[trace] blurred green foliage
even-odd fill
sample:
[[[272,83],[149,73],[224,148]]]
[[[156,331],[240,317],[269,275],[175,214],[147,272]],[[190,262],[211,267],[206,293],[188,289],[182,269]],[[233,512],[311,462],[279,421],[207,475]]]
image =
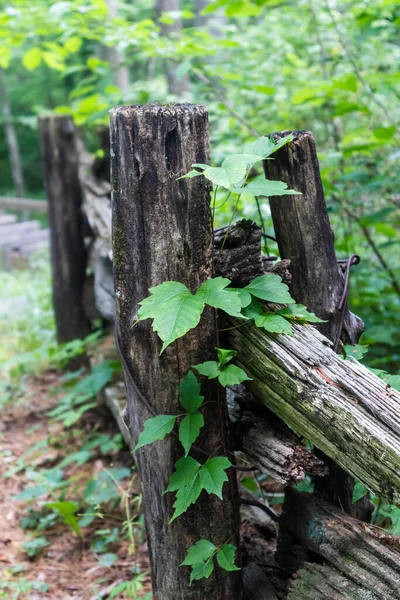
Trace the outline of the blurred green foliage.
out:
[[[158,20],[153,3],[144,0],[120,1],[118,16],[110,19],[106,0],[2,0],[0,18],[0,59],[21,150],[28,195],[43,195],[36,115],[53,111],[73,114],[95,151],[94,130],[108,121],[108,109],[121,103],[187,101],[206,103],[209,107],[213,164],[219,164],[224,156],[235,151],[257,135],[279,130],[312,130],[315,135],[328,208],[335,233],[337,254],[341,259],[353,253],[361,254],[362,264],[353,268],[350,287],[352,308],[367,323],[362,343],[370,345],[367,364],[398,373],[400,362],[399,278],[400,274],[399,232],[400,212],[399,172],[400,102],[400,46],[399,39],[400,7],[397,0],[356,0],[351,3],[340,0],[300,0],[294,3],[277,0],[217,0],[209,2],[199,19],[199,0],[182,0],[180,12],[165,13]],[[4,134],[0,130],[0,195],[13,191]],[[177,78],[189,77],[190,86],[177,97],[167,92],[166,63],[174,67]],[[110,48],[117,50],[131,77],[128,87],[118,88],[117,68],[110,63]],[[243,194],[237,215],[259,219],[257,207]],[[229,200],[219,209],[219,224],[228,223],[233,204]],[[259,206],[266,225],[273,232],[267,200]],[[179,21],[182,31],[165,37],[162,28]],[[272,243],[269,252],[277,253]]]

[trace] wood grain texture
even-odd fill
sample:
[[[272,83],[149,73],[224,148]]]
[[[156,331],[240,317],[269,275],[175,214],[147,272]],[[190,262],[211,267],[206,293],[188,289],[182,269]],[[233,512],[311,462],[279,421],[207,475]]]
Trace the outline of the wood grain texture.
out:
[[[292,282],[290,286],[291,294],[296,301],[304,304],[321,318],[329,321],[318,326],[319,330],[332,341],[335,337],[340,319],[338,308],[345,281],[338,268],[334,246],[334,237],[326,207],[313,134],[308,131],[287,131],[271,135],[276,139],[292,133],[295,140],[283,147],[273,155],[274,160],[263,161],[267,179],[284,181],[291,188],[302,193],[302,196],[270,197],[271,212],[280,253],[281,259],[290,259],[291,263]],[[364,328],[362,320],[347,311],[343,332],[344,343],[356,344]]]
[[[82,303],[86,268],[86,254],[83,238],[83,222],[81,208],[81,189],[78,176],[79,156],[77,136],[71,116],[51,116],[41,118],[39,122],[45,186],[48,201],[50,229],[53,295],[57,337],[59,343],[86,337],[89,332],[89,322],[85,314]]]
[[[300,572],[288,597],[292,600],[299,600],[305,598],[373,598],[381,600],[395,600],[399,598],[398,586],[400,575],[400,539],[385,532],[379,528],[360,522],[320,499],[289,489],[286,494],[280,525],[282,532],[278,545],[277,562],[292,572],[297,570],[296,546],[300,544],[324,560],[325,565],[307,565]],[[288,553],[288,540],[282,538],[290,538],[294,553]],[[308,589],[309,595],[304,595]]]
[[[149,295],[149,288],[168,280],[181,281],[193,292],[212,274],[212,241],[209,188],[204,178],[176,179],[189,170],[193,162],[209,163],[209,140],[206,107],[186,105],[164,106],[150,105],[117,108],[111,111],[111,150],[113,197],[113,251],[115,288],[117,301],[117,328],[121,350],[138,388],[151,404],[157,414],[179,414],[178,385],[190,366],[214,357],[216,335],[213,312],[206,312],[198,327],[169,346],[160,357],[161,341],[152,330],[150,321],[146,320],[131,328],[138,310],[138,302]],[[152,570],[154,600],[241,599],[241,573],[223,571],[217,567],[211,577],[189,587],[189,567],[179,567],[189,547],[201,538],[210,539],[217,545],[229,540],[238,546],[239,523],[235,477],[231,473],[229,484],[224,485],[224,501],[204,493],[189,511],[168,526],[173,510],[174,494],[163,495],[176,462],[182,455],[182,448],[176,437],[172,437],[143,448],[135,456],[142,483],[146,526]],[[214,383],[203,383],[202,392],[208,400],[218,401],[207,405],[204,411],[207,430],[196,443],[210,454],[223,455],[227,450],[227,419],[225,402]],[[133,441],[136,442],[145,420],[153,416],[137,395],[130,379],[125,373],[128,401],[129,420]],[[193,452],[194,457],[204,463],[204,457]]]
[[[293,325],[294,336],[270,334],[249,324],[229,331],[229,345],[238,351],[238,363],[253,380],[246,383],[248,388],[269,408],[286,423],[330,457],[348,473],[362,482],[379,497],[385,498],[394,503],[400,503],[400,393],[387,387],[385,383],[354,359],[345,361],[330,348],[330,342],[311,325]],[[238,324],[232,319],[232,325]]]

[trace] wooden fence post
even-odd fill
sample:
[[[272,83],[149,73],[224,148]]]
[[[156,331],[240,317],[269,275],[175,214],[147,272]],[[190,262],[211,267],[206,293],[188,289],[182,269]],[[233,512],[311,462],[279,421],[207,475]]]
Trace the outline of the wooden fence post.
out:
[[[333,342],[341,323],[342,311],[338,310],[344,288],[344,278],[339,270],[334,247],[334,238],[325,202],[314,138],[310,131],[284,132],[272,135],[275,140],[292,133],[294,140],[273,154],[274,160],[263,162],[267,179],[284,181],[289,187],[300,191],[303,195],[284,198],[270,198],[271,211],[281,258],[290,259],[292,279],[290,290],[296,302],[301,303],[327,322],[318,324],[317,328]],[[331,474],[318,480],[316,484],[339,506],[354,516],[366,519],[370,514],[369,502],[363,507],[352,505],[352,495],[354,480],[331,460],[326,458]],[[364,328],[363,321],[348,311],[346,302],[344,308],[345,315],[341,338],[345,343],[356,344]]]
[[[209,188],[203,177],[177,180],[179,176],[187,172],[194,162],[209,163],[209,142],[206,107],[183,104],[163,107],[158,105],[121,107],[111,111],[111,153],[113,196],[113,249],[114,275],[117,310],[117,334],[123,359],[128,401],[128,414],[131,434],[135,444],[146,420],[157,414],[177,414],[179,382],[186,374],[190,366],[213,357],[216,338],[215,320],[212,312],[207,312],[197,328],[170,346],[160,355],[161,343],[147,319],[132,328],[140,301],[149,295],[149,288],[168,280],[177,280],[187,285],[192,292],[212,275],[212,241]],[[203,579],[189,586],[189,568],[180,566],[188,548],[200,539],[210,539],[216,546],[229,541],[239,547],[239,523],[235,474],[231,472],[223,490],[224,500],[203,493],[195,505],[168,526],[173,510],[174,494],[164,494],[175,463],[183,454],[178,438],[170,437],[142,448],[135,455],[142,482],[146,528],[151,562],[154,600],[242,599],[241,572],[226,572],[217,567],[209,579]],[[226,406],[216,385],[208,381],[202,384],[202,394],[212,402],[204,408],[206,427],[196,444],[208,453],[221,455],[227,452]],[[202,463],[205,459],[194,450],[193,454]]]
[[[83,310],[82,299],[86,268],[86,253],[83,240],[81,204],[81,189],[78,177],[79,157],[76,133],[71,116],[52,116],[40,118],[39,122],[45,186],[48,200],[49,214],[52,270],[53,300],[55,315],[57,339],[59,344],[87,336],[89,332],[89,322]]]

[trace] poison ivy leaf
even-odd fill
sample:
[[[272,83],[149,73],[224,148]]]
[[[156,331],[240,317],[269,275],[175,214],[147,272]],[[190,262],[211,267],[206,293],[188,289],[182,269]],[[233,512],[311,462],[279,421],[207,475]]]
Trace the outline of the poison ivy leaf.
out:
[[[257,327],[264,328],[266,331],[274,333],[292,335],[292,328],[289,322],[283,317],[275,313],[269,312],[271,313],[264,313],[260,315],[255,318],[255,323]]]
[[[209,167],[203,171],[203,175],[208,179],[214,184],[228,189],[230,188],[231,184],[229,177],[226,171],[221,167]]]
[[[199,364],[193,366],[193,368],[197,370],[200,374],[205,376],[209,378],[209,379],[213,379],[219,376],[220,372],[220,368],[218,362],[214,361],[206,361],[206,362]]]
[[[199,163],[195,163],[191,165],[193,166],[191,167],[199,168],[203,169],[203,170],[209,167],[210,165]]]
[[[182,514],[188,509],[190,505],[195,503],[200,495],[202,488],[198,475],[185,486],[178,489],[176,494],[176,498],[173,506],[175,510],[169,522],[170,523],[174,521],[178,517]]]
[[[192,480],[196,478],[201,467],[200,463],[191,457],[190,456],[179,459],[175,464],[175,470],[170,479],[169,485],[164,492],[172,492],[177,490],[182,487],[187,486]]]
[[[365,485],[358,481],[356,481],[353,490],[352,500],[352,504],[356,503],[359,500],[365,496],[368,492],[368,490]]]
[[[242,309],[245,308],[250,305],[252,299],[251,294],[250,294],[246,291],[244,289],[238,288],[237,289],[233,288],[226,288],[230,291],[236,291],[239,295]]]
[[[264,158],[268,157],[273,151],[275,146],[275,141],[271,138],[266,136],[262,136],[254,141],[246,144],[244,148],[244,153],[249,154],[254,154]]]
[[[244,192],[250,193],[255,196],[265,196],[270,197],[270,196],[293,195],[301,195],[301,193],[291,189],[289,189],[286,183],[279,181],[273,181],[266,179],[265,179],[263,175],[257,177],[245,186],[243,189]]]
[[[254,296],[263,300],[284,304],[291,304],[295,302],[290,295],[287,285],[283,283],[281,277],[273,274],[268,275],[263,275],[256,278],[248,285],[244,289],[249,292]]]
[[[196,294],[192,295],[185,285],[181,283],[173,281],[168,281],[149,289],[151,295],[140,303],[141,307],[138,312],[138,319],[143,320],[149,318],[153,318],[153,328],[158,334],[164,343],[161,352],[171,343],[178,338],[184,335],[191,329],[198,325],[204,306],[204,300]]]
[[[230,461],[225,457],[215,457],[207,460],[205,464],[201,468],[199,472],[199,476],[202,488],[206,490],[210,494],[216,494],[222,501],[222,491],[223,483],[227,481],[228,477],[225,472],[231,465]]]
[[[200,430],[204,425],[204,419],[201,413],[196,412],[190,414],[185,417],[182,421],[179,428],[179,439],[183,446],[185,451],[185,455],[186,457],[192,445],[198,437]]]
[[[231,186],[237,184],[243,180],[246,175],[248,171],[253,165],[262,160],[262,157],[257,155],[251,154],[237,154],[226,157],[222,164],[222,167],[227,174]]]
[[[200,384],[197,379],[193,372],[190,369],[184,379],[180,383],[180,403],[184,409],[191,413],[195,412],[199,409],[202,404],[204,400],[204,396],[200,396]]]
[[[190,577],[190,585],[194,580],[199,580],[203,578],[208,578],[214,570],[214,564],[212,559],[210,559],[205,562],[193,565]]]
[[[204,173],[193,169],[189,171],[189,172],[182,176],[176,179],[178,180],[184,178],[193,178],[203,174]]]
[[[265,159],[289,142],[293,140],[293,136],[291,134],[280,139],[276,143],[272,138],[267,136],[263,136],[259,138],[253,142],[246,144],[244,150],[245,153],[254,154],[258,155]]]
[[[235,556],[237,548],[231,544],[225,544],[221,546],[216,554],[216,558],[218,563],[221,568],[227,571],[236,571],[241,569],[235,565]]]
[[[219,308],[228,314],[235,317],[242,317],[241,312],[241,300],[239,294],[225,289],[231,284],[230,280],[222,277],[216,277],[218,278],[209,279],[202,284],[195,294],[195,298],[200,300],[204,303],[209,305],[215,308]]]
[[[157,440],[162,440],[165,436],[171,432],[174,426],[177,416],[173,415],[159,415],[144,422],[144,428],[139,437],[137,444],[132,452],[136,452],[139,448],[152,443]]]
[[[251,303],[241,311],[248,319],[253,319],[257,316],[263,313],[263,309],[260,301],[255,297],[251,297]]]
[[[221,385],[224,387],[228,385],[235,385],[247,380],[252,380],[247,375],[244,370],[234,365],[230,364],[221,370],[218,378]]]
[[[215,554],[218,549],[211,541],[202,539],[197,542],[192,546],[188,550],[186,556],[184,560],[180,566],[190,566],[201,563],[206,561]]]
[[[289,319],[310,322],[312,323],[327,322],[317,317],[314,313],[309,312],[304,305],[300,304],[290,304],[277,312],[282,315]]]
[[[232,358],[236,356],[238,351],[225,349],[217,348],[216,348],[218,356],[219,364],[222,367],[232,360]]]
[[[362,345],[358,344],[353,346],[351,345],[345,345],[344,348],[346,359],[350,357],[354,357],[356,360],[361,361],[364,356],[368,353],[368,345]]]

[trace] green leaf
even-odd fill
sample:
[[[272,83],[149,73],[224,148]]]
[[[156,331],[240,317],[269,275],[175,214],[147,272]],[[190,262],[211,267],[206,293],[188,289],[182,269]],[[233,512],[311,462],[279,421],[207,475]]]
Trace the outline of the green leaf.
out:
[[[385,127],[379,127],[374,129],[373,132],[374,137],[381,140],[387,141],[391,139],[394,135],[396,133],[396,129],[394,125],[393,126]]]
[[[277,312],[282,315],[289,319],[309,322],[314,323],[327,322],[317,317],[314,313],[309,312],[304,305],[300,304],[290,304]]]
[[[236,356],[238,351],[225,349],[217,348],[216,348],[218,356],[219,366],[223,367],[232,360],[232,358]]]
[[[267,331],[272,333],[285,334],[292,335],[292,328],[289,322],[283,317],[278,314],[270,312],[271,313],[264,313],[260,315],[255,318],[255,323],[257,327],[263,328]]]
[[[226,157],[222,164],[222,167],[226,172],[231,186],[237,184],[242,181],[245,177],[248,171],[253,165],[262,160],[262,157],[257,155],[251,154],[237,154]]]
[[[360,362],[363,358],[368,352],[369,345],[364,345],[358,344],[356,345],[346,345],[344,346],[344,350],[346,358],[347,360],[349,357],[353,357]]]
[[[219,308],[228,314],[235,317],[242,317],[241,312],[241,301],[239,293],[237,291],[236,293],[226,289],[230,284],[230,280],[222,277],[217,277],[206,281],[202,284],[195,294],[195,298],[200,300],[204,303],[215,308]]]
[[[179,428],[179,439],[183,446],[185,450],[185,457],[188,454],[192,445],[198,437],[200,430],[204,425],[204,419],[201,413],[196,412],[190,414],[185,417],[182,421]]]
[[[190,566],[201,563],[206,561],[213,556],[218,549],[211,541],[202,539],[188,549],[186,556],[184,560],[180,566]]]
[[[368,493],[368,489],[365,486],[365,485],[358,481],[356,481],[353,490],[352,500],[352,504],[356,503],[356,502],[362,498]]]
[[[204,396],[200,396],[200,384],[197,379],[193,372],[190,369],[184,379],[180,383],[180,403],[184,409],[191,413],[195,412],[199,409],[202,404],[204,400]]]
[[[178,338],[183,336],[191,329],[197,326],[204,308],[205,301],[196,295],[192,295],[185,285],[174,281],[168,281],[150,289],[151,296],[142,301],[138,314],[138,319],[143,320],[149,318],[153,318],[153,328],[158,334],[164,343],[161,352],[171,343]]]
[[[177,490],[175,502],[173,506],[175,510],[169,522],[170,523],[174,521],[178,517],[182,514],[188,509],[190,505],[195,503],[200,495],[202,489],[200,481],[197,475],[189,484]]]
[[[252,380],[247,375],[244,370],[234,365],[229,364],[229,365],[222,369],[218,378],[221,385],[225,387],[228,385],[234,385],[239,384],[247,380]]]
[[[260,301],[255,297],[251,296],[251,303],[241,311],[248,319],[253,319],[257,316],[263,313],[263,309]]]
[[[206,362],[195,365],[192,367],[195,369],[202,375],[206,376],[210,379],[213,379],[219,376],[220,372],[220,367],[218,362],[214,361],[206,361]]]
[[[226,171],[221,167],[209,167],[203,171],[203,175],[208,179],[214,184],[228,189],[230,188],[231,184],[229,177]]]
[[[42,496],[48,492],[48,489],[44,486],[28,486],[23,491],[18,494],[12,496],[12,499],[18,501],[30,501],[38,498]]]
[[[200,463],[191,457],[190,456],[179,459],[175,464],[175,471],[172,475],[168,486],[164,493],[176,491],[180,488],[187,486],[192,480],[196,478],[201,467]]]
[[[218,563],[221,568],[227,571],[237,571],[241,569],[235,565],[235,556],[237,548],[231,544],[224,544],[220,548],[216,554],[216,558]]]
[[[191,170],[187,173],[177,178],[177,180],[179,180],[183,178],[193,178],[203,174],[204,173],[199,171],[192,169],[194,170]]]
[[[228,288],[229,291],[236,291],[239,295],[242,309],[245,308],[250,305],[252,299],[251,294],[250,294],[243,289],[239,288],[238,289],[232,288]],[[243,312],[242,310],[242,314],[243,316]]]
[[[289,189],[286,183],[279,181],[272,181],[264,178],[264,176],[260,175],[248,184],[243,188],[243,192],[250,193],[255,196],[265,196],[269,197],[271,196],[294,195],[301,195],[301,193],[291,189]]]
[[[254,478],[252,477],[246,477],[242,479],[241,479],[240,483],[247,489],[252,492],[257,492],[258,488],[257,484]]]
[[[199,476],[202,488],[206,490],[210,494],[216,494],[222,501],[222,488],[224,482],[228,481],[228,477],[225,470],[232,466],[230,462],[226,457],[215,457],[207,460],[205,464],[201,468],[199,472]]]
[[[214,564],[212,559],[210,559],[204,563],[200,563],[193,565],[190,577],[190,585],[194,580],[199,580],[203,578],[208,578],[214,570]]]
[[[71,528],[78,536],[82,536],[82,534],[78,520],[74,514],[80,509],[76,503],[68,501],[59,501],[61,502],[47,503],[46,505],[47,507],[56,511],[62,516],[65,524],[71,527]]]
[[[132,452],[136,452],[139,448],[152,443],[157,440],[162,440],[165,436],[171,432],[174,426],[177,416],[173,415],[159,415],[144,422],[144,428],[139,437],[137,444]]]
[[[170,523],[187,510],[191,504],[195,503],[204,488],[208,493],[213,493],[222,498],[222,485],[227,480],[227,476],[224,471],[232,465],[226,457],[215,457],[208,460],[203,466],[191,457],[187,456],[177,461],[175,465],[176,470],[171,477],[166,493],[176,491],[176,498],[173,506],[175,510],[170,520]]]
[[[249,292],[254,296],[263,300],[283,304],[291,304],[296,302],[291,297],[287,285],[283,283],[281,277],[273,274],[268,275],[263,275],[256,278],[248,285],[244,289]]]
[[[39,67],[42,61],[42,53],[39,47],[34,47],[27,51],[24,55],[22,59],[22,64],[27,70],[32,71]]]

